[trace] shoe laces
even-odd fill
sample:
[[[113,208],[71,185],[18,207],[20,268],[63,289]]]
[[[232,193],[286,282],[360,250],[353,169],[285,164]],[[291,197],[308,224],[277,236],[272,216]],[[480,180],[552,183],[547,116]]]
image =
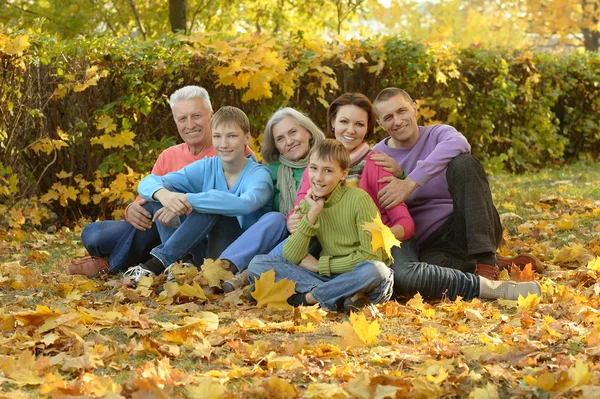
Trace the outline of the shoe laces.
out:
[[[151,271],[147,269],[140,265],[139,265],[129,268],[123,275],[123,277],[131,279],[136,283],[142,278],[140,277],[149,276],[155,276],[155,274]]]

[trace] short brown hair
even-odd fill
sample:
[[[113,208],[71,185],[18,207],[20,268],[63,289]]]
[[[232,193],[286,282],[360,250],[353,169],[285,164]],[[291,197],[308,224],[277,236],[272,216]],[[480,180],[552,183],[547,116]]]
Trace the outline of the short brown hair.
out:
[[[211,120],[211,130],[214,130],[217,126],[221,126],[223,125],[228,126],[235,125],[241,129],[244,134],[250,132],[250,125],[249,120],[246,114],[240,109],[236,107],[230,106],[224,106],[217,111],[213,116]]]
[[[335,137],[332,127],[332,121],[336,118],[339,108],[345,105],[354,105],[366,111],[368,116],[367,127],[367,131],[363,140],[367,142],[373,134],[376,123],[376,115],[372,104],[366,96],[360,93],[345,93],[334,100],[330,105],[327,112],[327,136],[331,138]]]
[[[342,143],[334,139],[326,139],[315,144],[310,151],[310,156],[314,155],[321,159],[329,161],[337,162],[341,169],[344,170],[348,169],[351,162],[348,152]]]
[[[380,91],[380,92],[375,99],[373,103],[375,107],[378,103],[386,101],[393,97],[400,95],[404,97],[408,101],[411,103],[415,103],[411,97],[405,90],[393,87],[389,87]]]

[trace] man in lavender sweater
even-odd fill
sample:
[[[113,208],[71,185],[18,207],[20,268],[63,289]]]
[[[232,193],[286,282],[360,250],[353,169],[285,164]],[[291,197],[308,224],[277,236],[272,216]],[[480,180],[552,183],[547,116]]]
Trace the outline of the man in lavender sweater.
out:
[[[415,237],[417,241],[420,261],[477,274],[490,279],[497,279],[498,267],[514,263],[521,266],[529,262],[539,271],[543,266],[533,255],[525,254],[510,258],[497,256],[496,251],[502,238],[502,228],[498,213],[493,203],[490,188],[483,167],[470,153],[470,146],[465,137],[452,126],[446,125],[418,126],[416,106],[411,97],[403,89],[387,88],[380,92],[374,102],[379,124],[390,136],[372,148],[381,154],[373,156],[377,163],[392,172],[394,176],[385,177],[380,181],[388,184],[377,194],[383,208],[389,209],[405,201],[415,222]],[[405,170],[407,178],[403,180],[393,177],[402,175],[393,171],[399,165]]]

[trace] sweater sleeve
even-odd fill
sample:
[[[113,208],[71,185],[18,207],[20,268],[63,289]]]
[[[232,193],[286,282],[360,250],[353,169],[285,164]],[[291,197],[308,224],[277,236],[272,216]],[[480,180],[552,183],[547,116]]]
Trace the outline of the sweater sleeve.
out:
[[[404,202],[389,210],[384,209],[380,204],[376,194],[387,184],[379,183],[380,179],[386,176],[392,176],[392,174],[384,170],[383,167],[376,165],[374,161],[369,157],[366,162],[360,182],[360,188],[366,191],[370,196],[377,207],[381,215],[384,222],[389,227],[400,225],[404,228],[404,234],[403,241],[411,238],[414,234],[414,222]]]
[[[308,177],[308,168],[306,168],[303,173],[302,176],[298,190],[297,196],[295,204],[297,206],[301,204],[299,203],[303,200],[307,193],[310,188],[310,185]],[[292,212],[288,215],[287,220],[294,213]]]
[[[429,133],[429,135],[435,135],[436,146],[425,159],[418,161],[415,168],[407,177],[411,179],[422,187],[430,180],[444,170],[452,159],[461,154],[470,152],[471,148],[466,138],[452,126],[446,125],[436,125]]]
[[[300,205],[301,207],[299,212],[304,215],[299,223],[296,231],[292,235],[287,238],[283,248],[283,255],[288,261],[297,265],[301,262],[308,253],[311,241],[316,234],[320,226],[318,222],[314,225],[309,222],[306,215],[308,211],[308,204],[306,201],[302,201]]]
[[[377,260],[382,261],[389,265],[389,259],[381,248],[377,249],[375,253],[372,251],[371,240],[371,236],[361,227],[364,223],[373,221],[378,212],[376,207],[372,200],[368,196],[364,196],[360,201],[356,209],[352,209],[355,213],[356,231],[359,237],[359,245],[354,252],[344,256],[321,256],[318,261],[319,267],[319,274],[326,276],[330,276],[333,274],[343,274],[351,271],[361,262],[367,260]]]
[[[154,193],[160,189],[167,188],[172,191],[182,193],[188,193],[201,191],[206,164],[205,159],[193,163],[176,172],[172,172],[162,176],[154,174],[147,176],[139,183],[138,190],[141,196],[148,201],[159,202],[153,198]]]
[[[206,192],[194,193],[188,193],[188,200],[195,211],[206,213],[218,214],[228,216],[237,216],[246,215],[255,212],[263,207],[270,202],[273,194],[273,186],[269,170],[262,166],[252,171],[249,175],[245,176],[245,185],[239,195],[232,193],[213,189]]]

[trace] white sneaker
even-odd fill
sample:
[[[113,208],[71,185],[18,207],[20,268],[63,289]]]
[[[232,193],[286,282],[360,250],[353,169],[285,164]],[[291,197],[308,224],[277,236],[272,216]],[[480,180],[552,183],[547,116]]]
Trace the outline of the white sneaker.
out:
[[[168,283],[173,282],[177,282],[177,279],[176,279],[172,269],[173,269],[174,266],[178,264],[177,262],[173,263],[166,268],[164,272],[168,275],[167,276],[166,282]],[[180,264],[183,267],[196,267],[192,263],[184,262]]]
[[[142,265],[138,265],[129,268],[123,275],[124,279],[129,279],[133,286],[135,287],[139,281],[143,276],[155,276],[155,274],[151,271],[142,267]]]

